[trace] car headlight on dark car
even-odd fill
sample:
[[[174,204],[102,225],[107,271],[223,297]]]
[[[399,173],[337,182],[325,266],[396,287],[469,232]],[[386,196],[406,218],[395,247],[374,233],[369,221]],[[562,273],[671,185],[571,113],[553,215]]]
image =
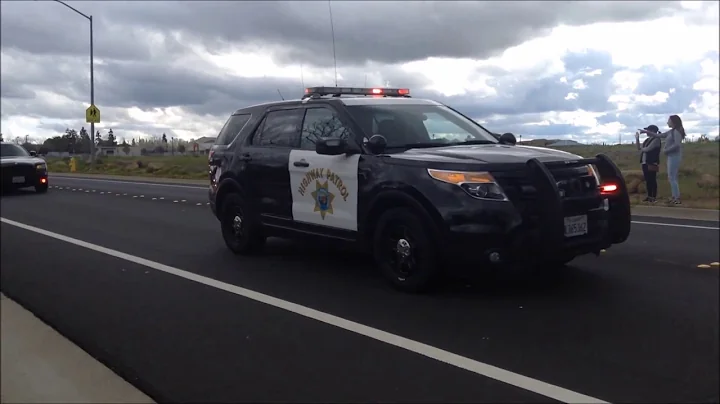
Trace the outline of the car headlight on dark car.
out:
[[[508,200],[506,195],[493,176],[487,172],[471,172],[428,169],[428,174],[433,178],[437,180],[459,186],[462,189],[470,196],[479,199],[485,199],[503,201]]]
[[[35,166],[36,170],[40,172],[44,172],[47,171],[47,167],[46,163],[37,163]]]

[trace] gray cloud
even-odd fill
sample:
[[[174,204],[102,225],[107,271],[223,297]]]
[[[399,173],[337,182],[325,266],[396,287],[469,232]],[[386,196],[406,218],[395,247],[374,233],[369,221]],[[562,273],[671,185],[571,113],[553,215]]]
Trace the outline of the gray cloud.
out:
[[[430,56],[486,58],[544,32],[559,24],[575,25],[596,22],[619,21],[636,21],[673,13],[680,8],[679,2],[652,2],[549,2],[535,1],[509,2],[418,2],[365,2],[343,1],[332,3],[335,26],[338,58],[347,66],[371,60],[387,63],[396,63],[423,59]],[[220,50],[230,46],[264,45],[273,48],[280,62],[294,61],[326,66],[331,62],[332,52],[328,7],[326,2],[262,1],[232,2],[165,2],[143,1],[139,2],[69,2],[84,12],[95,17],[97,57],[130,60],[143,60],[161,57],[154,52],[162,48],[167,57],[181,50],[172,35],[166,35],[162,41],[169,43],[155,45],[150,32],[183,33],[185,40],[192,39],[202,43],[210,50]],[[2,2],[2,44],[38,54],[87,54],[87,21],[58,4],[49,2]]]
[[[285,98],[297,98],[302,92],[300,78],[241,78],[220,71],[193,53],[192,46],[202,46],[211,53],[231,48],[269,49],[278,63],[302,63],[326,68],[333,65],[327,2],[69,2],[95,18],[96,104],[102,107],[104,122],[113,122],[115,131],[162,132],[175,136],[175,131],[217,131],[230,112],[240,107],[278,99],[278,88]],[[563,60],[567,71],[560,75],[538,79],[535,71],[520,75],[496,67],[477,70],[477,77],[491,75],[490,85],[496,89],[497,97],[478,98],[474,95],[447,97],[421,89],[428,84],[422,75],[407,75],[390,63],[408,62],[432,56],[486,58],[543,33],[560,23],[571,25],[605,21],[638,21],[675,12],[680,5],[676,2],[355,2],[332,2],[342,85],[362,85],[366,71],[373,70],[372,78],[411,88],[415,96],[437,99],[472,117],[489,120],[491,129],[539,137],[573,136],[588,128],[567,125],[537,126],[523,124],[541,121],[543,113],[551,111],[611,111],[616,107],[607,101],[614,90],[611,79],[615,71],[610,55],[600,52],[569,54]],[[88,22],[54,2],[5,2],[0,3],[0,42],[2,46],[2,116],[52,117],[53,121],[42,121],[39,128],[53,130],[82,126],[82,102],[89,102],[88,53]],[[641,106],[626,114],[609,113],[601,119],[636,126],[639,114],[661,114],[686,110],[698,93],[691,89],[700,68],[690,66],[671,72],[647,67],[637,93],[649,94],[676,88],[667,103],[657,106]],[[174,128],[141,123],[129,116],[125,108],[136,107],[146,111],[174,106],[181,108],[188,118]],[[61,102],[37,96],[41,91],[61,94],[71,101]],[[573,90],[572,83],[581,78],[586,88]],[[603,71],[600,75],[587,76],[593,70]],[[577,94],[575,98],[565,99],[570,92]]]

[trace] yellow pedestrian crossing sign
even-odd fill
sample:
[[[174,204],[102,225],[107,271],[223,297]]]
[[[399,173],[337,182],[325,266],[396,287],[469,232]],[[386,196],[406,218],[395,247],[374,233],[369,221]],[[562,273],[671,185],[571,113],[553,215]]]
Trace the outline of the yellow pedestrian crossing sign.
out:
[[[89,105],[91,106],[86,109],[86,122],[89,123],[100,123],[100,110],[94,105]]]

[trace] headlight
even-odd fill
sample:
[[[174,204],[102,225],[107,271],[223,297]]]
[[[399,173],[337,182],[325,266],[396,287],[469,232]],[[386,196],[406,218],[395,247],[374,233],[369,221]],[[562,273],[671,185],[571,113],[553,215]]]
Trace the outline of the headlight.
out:
[[[507,196],[491,174],[487,172],[467,172],[451,171],[428,169],[428,174],[433,178],[440,181],[456,185],[463,189],[466,193],[472,197],[480,199],[501,200],[508,200]]]
[[[39,163],[35,165],[36,170],[39,171],[47,171],[47,165],[44,163]]]
[[[593,165],[587,165],[588,173],[588,174],[593,176],[595,178],[597,186],[601,184],[601,180],[599,175]]]

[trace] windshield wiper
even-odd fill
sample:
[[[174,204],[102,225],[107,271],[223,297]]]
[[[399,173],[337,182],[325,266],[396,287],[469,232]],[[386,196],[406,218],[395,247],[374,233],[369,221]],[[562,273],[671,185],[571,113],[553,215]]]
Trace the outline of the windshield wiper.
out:
[[[446,145],[473,145],[492,144],[496,144],[499,142],[496,142],[488,140],[482,140],[477,139],[473,140],[469,140],[461,142],[452,142]]]
[[[385,147],[388,149],[402,149],[423,148],[442,147],[446,146],[451,145],[451,143],[435,142],[418,142],[416,143],[412,143],[397,145],[389,145]]]

